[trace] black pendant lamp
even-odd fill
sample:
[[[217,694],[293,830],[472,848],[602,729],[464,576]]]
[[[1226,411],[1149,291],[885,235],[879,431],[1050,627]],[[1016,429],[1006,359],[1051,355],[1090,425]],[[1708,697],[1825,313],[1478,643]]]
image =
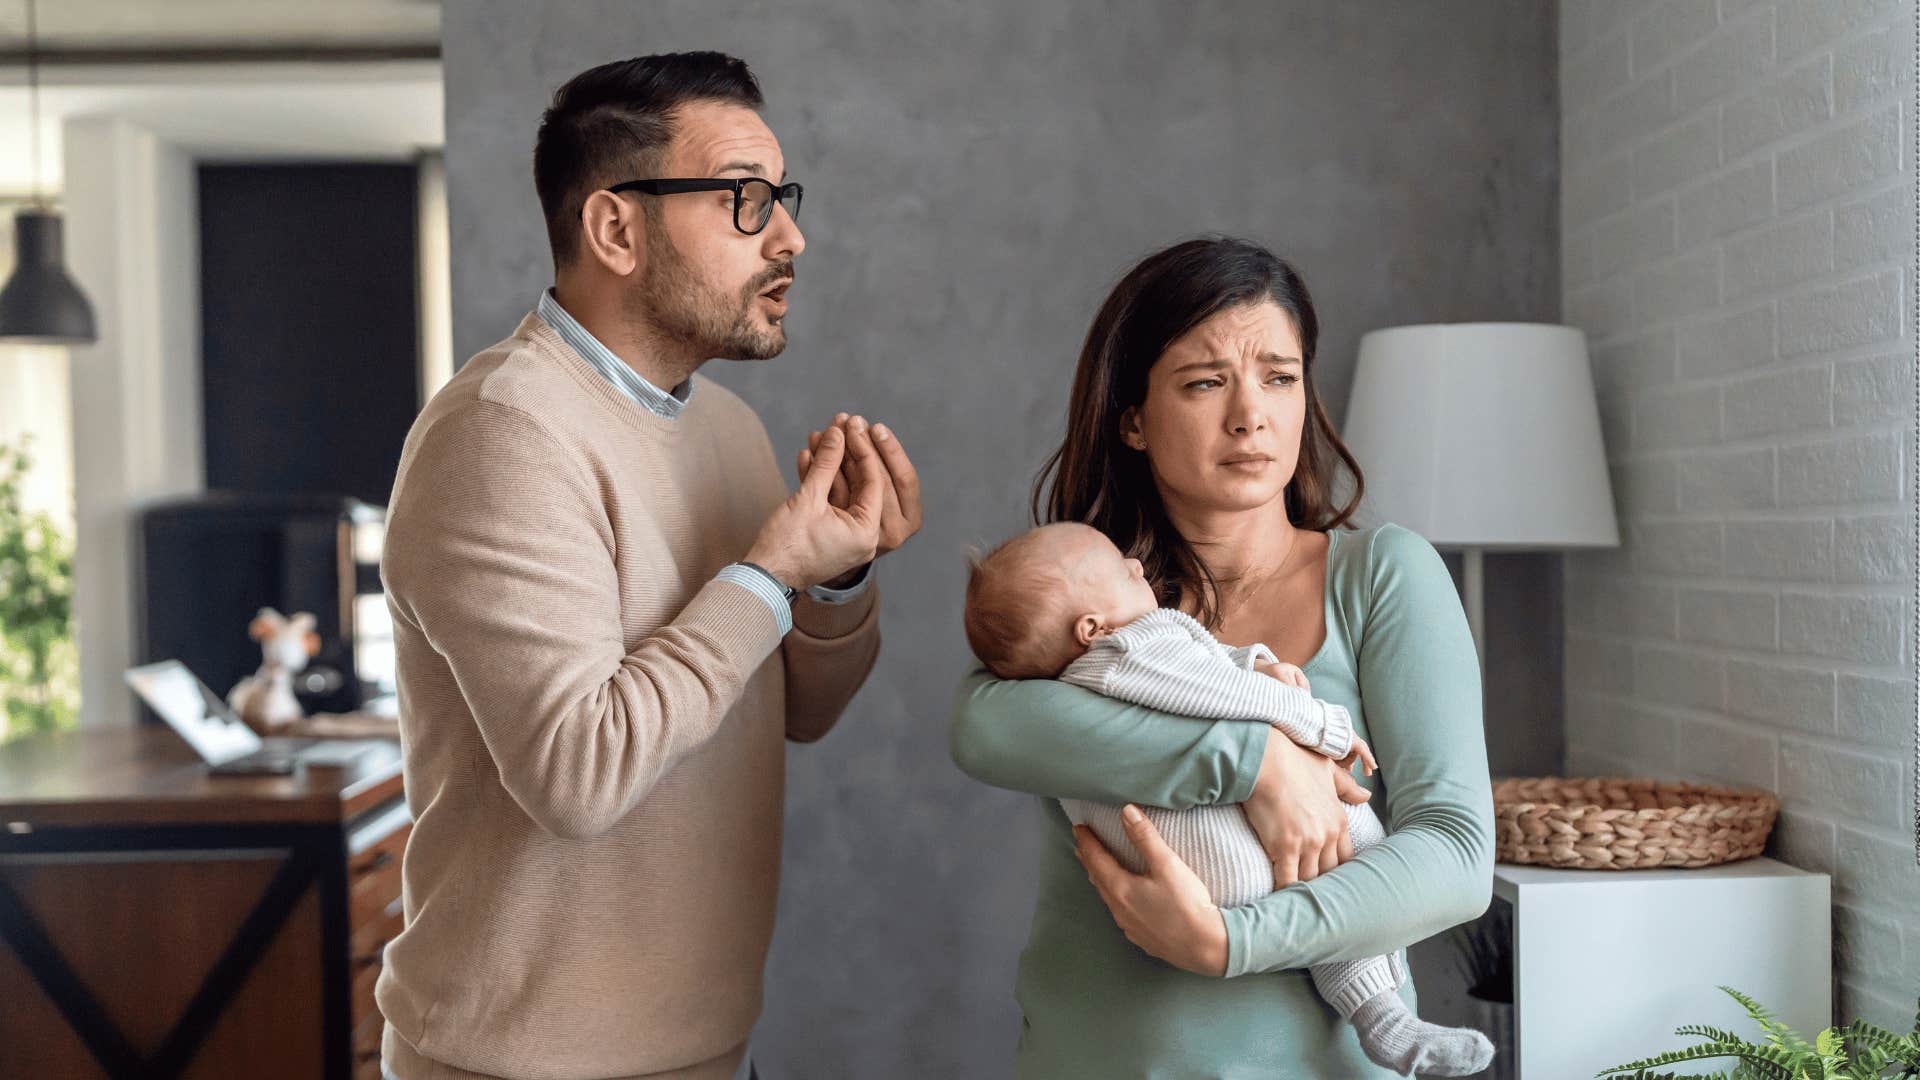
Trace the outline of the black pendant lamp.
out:
[[[52,211],[40,193],[37,29],[35,19],[35,0],[27,0],[29,82],[35,199],[14,217],[15,265],[12,275],[0,290],[0,342],[19,344],[86,344],[98,339],[92,307],[67,272],[64,264],[61,217]]]

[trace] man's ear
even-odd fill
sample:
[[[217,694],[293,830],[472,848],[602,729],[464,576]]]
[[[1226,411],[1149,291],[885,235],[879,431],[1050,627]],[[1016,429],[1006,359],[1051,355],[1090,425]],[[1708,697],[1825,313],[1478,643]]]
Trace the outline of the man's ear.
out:
[[[646,217],[641,207],[633,200],[624,199],[605,190],[597,190],[588,196],[583,207],[579,250],[576,257],[594,261],[618,276],[631,276],[644,262]]]
[[[1104,635],[1105,629],[1098,615],[1090,613],[1079,616],[1073,623],[1073,633],[1076,641],[1083,647],[1090,645],[1092,641]]]
[[[1145,450],[1144,437],[1140,427],[1138,406],[1124,409],[1119,421],[1120,437],[1125,444],[1135,450]]]

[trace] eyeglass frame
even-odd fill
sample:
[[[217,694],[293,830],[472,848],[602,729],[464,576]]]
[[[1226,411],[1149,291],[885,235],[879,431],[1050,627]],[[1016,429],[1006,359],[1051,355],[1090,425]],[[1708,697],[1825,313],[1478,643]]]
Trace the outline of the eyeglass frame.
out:
[[[757,228],[750,230],[743,227],[740,220],[740,210],[743,203],[742,192],[748,184],[764,184],[772,191],[770,205],[777,207],[790,192],[795,201],[789,216],[796,221],[803,198],[804,186],[796,182],[776,183],[761,177],[736,178],[662,178],[626,181],[606,188],[609,193],[618,194],[630,191],[657,196],[686,193],[729,191],[733,193],[732,208],[734,228],[744,235],[759,235],[771,221],[774,212],[770,208],[765,219]]]

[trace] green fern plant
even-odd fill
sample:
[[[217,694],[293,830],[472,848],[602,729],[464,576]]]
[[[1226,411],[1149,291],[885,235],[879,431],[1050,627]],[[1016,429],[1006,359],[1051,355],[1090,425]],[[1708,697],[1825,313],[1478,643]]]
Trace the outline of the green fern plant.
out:
[[[1765,1043],[1750,1042],[1730,1031],[1703,1025],[1687,1025],[1676,1029],[1676,1035],[1706,1040],[1697,1045],[1602,1070],[1597,1076],[1614,1080],[1879,1080],[1886,1077],[1920,1077],[1920,1009],[1911,1032],[1903,1035],[1860,1019],[1842,1028],[1827,1027],[1810,1042],[1749,997],[1729,987],[1721,986],[1764,1032]],[[1734,1069],[1710,1074],[1689,1074],[1651,1071],[1664,1066],[1714,1058],[1737,1058]]]

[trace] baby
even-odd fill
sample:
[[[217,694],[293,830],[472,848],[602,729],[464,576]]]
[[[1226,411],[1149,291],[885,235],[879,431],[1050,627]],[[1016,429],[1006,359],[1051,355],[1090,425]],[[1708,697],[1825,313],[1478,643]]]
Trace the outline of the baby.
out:
[[[1370,775],[1377,765],[1343,706],[1312,698],[1304,674],[1260,644],[1236,649],[1222,645],[1188,614],[1161,607],[1137,560],[1126,558],[1102,533],[1086,525],[1062,522],[1026,532],[974,562],[966,593],[965,631],[975,654],[1000,678],[1055,678],[1149,708],[1207,719],[1240,719],[1270,723],[1296,743],[1349,766],[1358,760]],[[1308,969],[1322,998],[1354,1026],[1370,1060],[1403,1074],[1454,1076],[1476,1073],[1489,1064],[1494,1048],[1478,1031],[1429,1024],[1412,1015],[1395,991],[1408,975],[1397,954],[1317,965]],[[1274,891],[1272,866],[1238,804],[1176,810],[1140,807],[1168,844],[1195,872],[1219,907],[1246,905]],[[1124,833],[1119,807],[1065,798],[1060,802],[1070,821],[1090,827],[1119,861],[1138,874],[1145,863]],[[1384,839],[1384,828],[1368,804],[1344,806],[1356,855]]]

